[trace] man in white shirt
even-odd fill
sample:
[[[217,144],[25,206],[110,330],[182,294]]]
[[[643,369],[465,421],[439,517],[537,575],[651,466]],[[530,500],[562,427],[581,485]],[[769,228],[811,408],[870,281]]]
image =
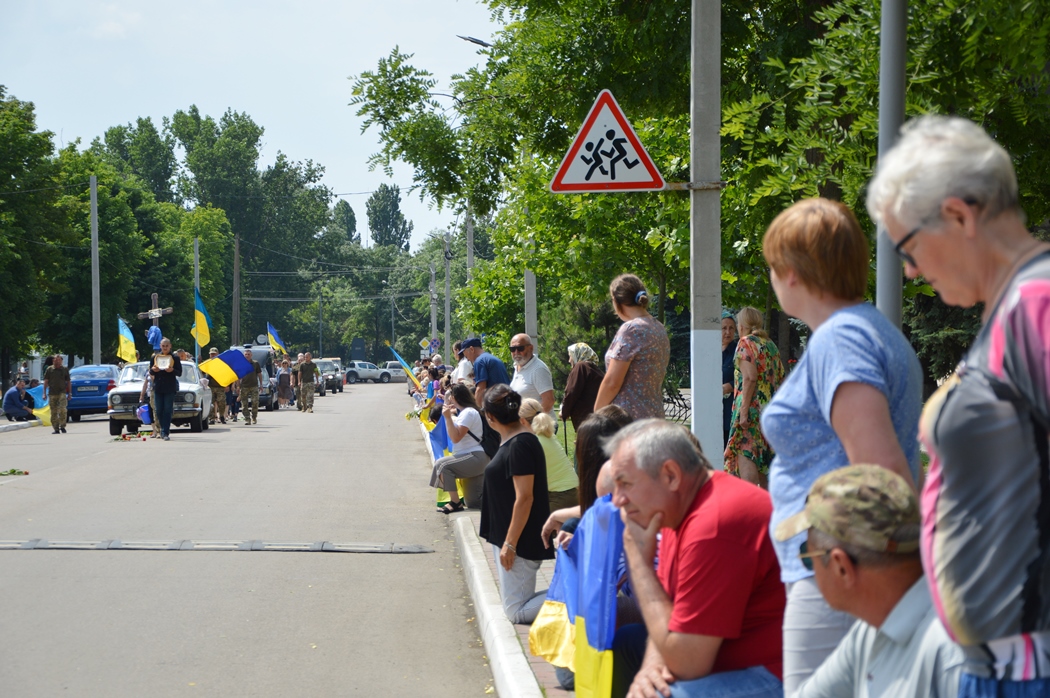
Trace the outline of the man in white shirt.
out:
[[[513,337],[510,348],[515,369],[509,386],[523,398],[533,398],[539,401],[544,412],[550,413],[557,425],[557,418],[553,415],[554,400],[555,402],[552,375],[547,365],[534,355],[534,348],[530,335],[522,333]]]
[[[462,346],[462,342],[456,342],[453,346],[453,356],[458,360],[458,364],[451,374],[451,381],[455,383],[470,379],[473,372],[473,367],[470,361],[463,356]]]
[[[859,618],[834,652],[798,690],[794,698],[953,698],[957,695],[964,657],[960,648],[951,641],[936,615],[919,556],[920,512],[914,491],[899,475],[877,465],[853,465],[827,473],[813,484],[804,511],[780,523],[774,537],[782,541],[809,530],[799,556],[814,572],[816,583],[829,606]]]

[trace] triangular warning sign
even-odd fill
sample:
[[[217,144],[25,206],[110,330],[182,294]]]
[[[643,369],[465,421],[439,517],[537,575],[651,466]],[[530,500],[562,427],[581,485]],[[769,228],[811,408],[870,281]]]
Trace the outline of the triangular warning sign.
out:
[[[579,192],[642,191],[660,190],[665,188],[664,180],[610,91],[604,89],[599,95],[550,184],[551,191],[557,193]]]

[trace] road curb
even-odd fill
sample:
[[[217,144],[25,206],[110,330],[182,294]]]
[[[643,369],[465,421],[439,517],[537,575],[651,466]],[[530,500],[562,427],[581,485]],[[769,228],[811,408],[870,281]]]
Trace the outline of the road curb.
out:
[[[473,600],[478,623],[493,675],[497,693],[500,698],[542,698],[544,694],[523,652],[516,630],[504,613],[500,595],[488,566],[488,561],[474,527],[473,519],[468,516],[458,516],[454,522],[456,543],[461,559],[467,584]]]
[[[30,428],[34,427],[43,425],[39,420],[34,420],[27,422],[11,422],[0,424],[0,433]]]

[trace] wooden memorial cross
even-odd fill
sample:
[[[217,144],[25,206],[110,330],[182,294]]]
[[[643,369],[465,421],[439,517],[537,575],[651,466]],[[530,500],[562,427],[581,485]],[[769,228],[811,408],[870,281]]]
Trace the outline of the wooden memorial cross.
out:
[[[152,308],[148,312],[138,313],[136,317],[139,319],[152,319],[153,326],[159,326],[159,320],[162,315],[170,315],[174,312],[172,307],[160,309],[159,306],[158,293],[151,293]]]

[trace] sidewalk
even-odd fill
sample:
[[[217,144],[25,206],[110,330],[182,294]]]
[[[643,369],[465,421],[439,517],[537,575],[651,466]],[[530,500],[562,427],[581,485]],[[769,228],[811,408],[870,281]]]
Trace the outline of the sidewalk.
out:
[[[576,695],[559,687],[553,667],[543,659],[530,655],[528,648],[529,625],[512,624],[505,616],[499,594],[496,562],[491,552],[491,546],[476,535],[481,515],[477,509],[449,515],[466,580],[477,614],[478,625],[492,670],[497,694],[502,698],[566,698]],[[545,561],[541,566],[537,579],[537,589],[548,588],[553,573],[554,561]],[[428,453],[431,453],[428,434],[421,425],[421,431]]]
[[[26,422],[8,422],[5,418],[0,424],[0,433],[29,428],[42,425],[41,421],[37,419]]]

